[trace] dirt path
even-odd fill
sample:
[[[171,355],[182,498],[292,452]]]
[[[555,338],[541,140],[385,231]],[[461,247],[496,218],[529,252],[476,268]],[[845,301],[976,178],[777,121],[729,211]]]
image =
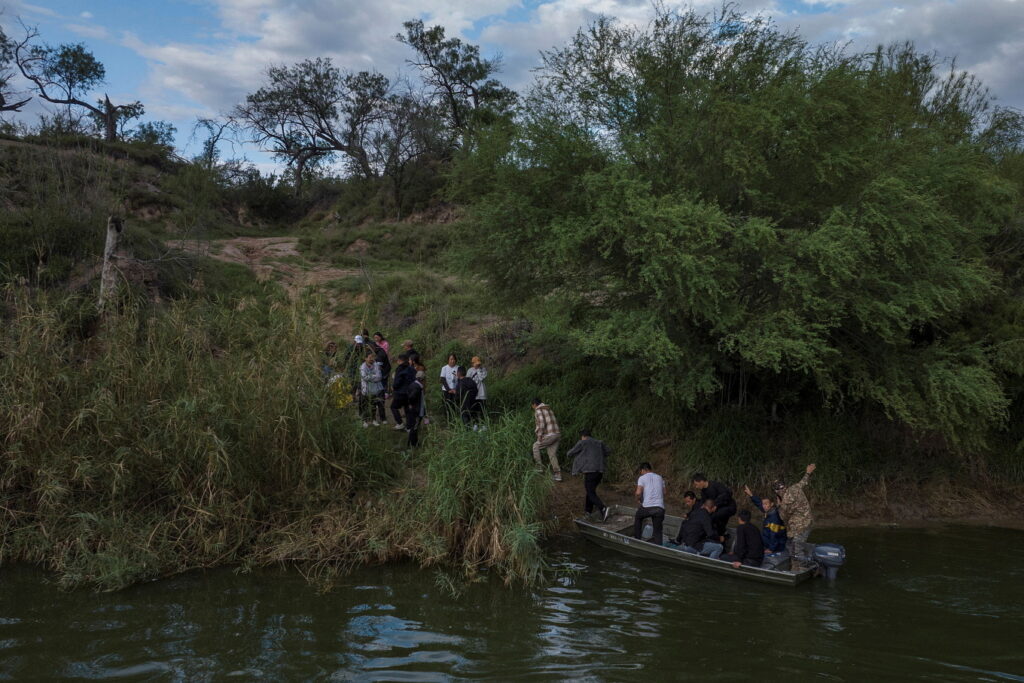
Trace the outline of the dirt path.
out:
[[[174,247],[190,253],[207,256],[217,260],[243,265],[251,269],[260,281],[272,280],[281,284],[293,299],[309,287],[323,295],[329,306],[327,312],[327,332],[334,334],[347,334],[351,332],[353,321],[337,312],[337,307],[342,302],[338,294],[325,286],[332,282],[362,275],[358,269],[344,269],[308,260],[297,248],[298,239],[294,237],[239,237],[230,239],[203,241],[181,241],[169,243]]]

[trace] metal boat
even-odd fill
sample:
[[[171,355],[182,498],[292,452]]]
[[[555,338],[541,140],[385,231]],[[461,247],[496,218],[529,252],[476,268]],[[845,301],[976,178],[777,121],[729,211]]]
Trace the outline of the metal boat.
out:
[[[685,552],[679,548],[667,547],[661,544],[633,538],[633,531],[635,508],[612,504],[606,521],[595,521],[584,517],[574,520],[581,533],[590,540],[604,547],[638,557],[654,559],[684,567],[734,576],[739,578],[779,585],[795,586],[815,576],[819,572],[816,565],[796,572],[746,566],[735,568],[728,562]],[[662,532],[666,538],[674,538],[683,519],[666,514]]]

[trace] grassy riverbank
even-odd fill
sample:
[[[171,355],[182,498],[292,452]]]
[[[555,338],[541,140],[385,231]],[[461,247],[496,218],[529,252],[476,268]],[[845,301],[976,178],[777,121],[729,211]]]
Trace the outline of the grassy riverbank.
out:
[[[545,569],[541,542],[580,511],[581,490],[574,480],[556,485],[532,468],[530,399],[537,395],[554,407],[565,433],[563,454],[580,428],[587,426],[614,448],[606,488],[610,500],[629,503],[634,465],[650,459],[678,494],[698,468],[740,489],[796,476],[809,461],[820,465],[811,494],[823,520],[896,523],[929,519],[1005,518],[1017,514],[1024,478],[1022,405],[1011,401],[1005,426],[987,432],[983,443],[955,444],[934,431],[913,429],[866,402],[824,404],[809,392],[777,393],[777,405],[747,386],[743,369],[723,367],[721,391],[696,407],[674,398],[662,386],[683,381],[684,372],[649,372],[632,346],[615,358],[583,352],[572,332],[577,322],[556,296],[511,301],[468,268],[466,244],[478,236],[461,210],[447,206],[404,222],[357,219],[340,211],[351,199],[323,195],[297,217],[265,219],[247,209],[243,189],[227,189],[189,165],[149,165],[76,148],[56,150],[22,145],[4,149],[0,164],[10,210],[0,216],[4,249],[0,342],[0,563],[37,562],[56,572],[62,585],[113,588],[201,567],[292,562],[322,584],[356,564],[410,560],[437,571],[443,583],[493,570],[508,581],[535,580]],[[409,336],[426,356],[431,382],[448,352],[486,358],[493,428],[484,434],[429,426],[417,454],[406,454],[403,433],[361,429],[351,407],[340,409],[322,386],[317,365],[325,336],[343,341],[363,326],[387,333],[394,345]],[[100,317],[94,303],[105,216],[114,210],[128,217],[125,246],[144,270],[128,273],[116,309]],[[252,244],[271,236],[287,249],[259,251]],[[235,235],[256,235],[250,242],[225,242]]]

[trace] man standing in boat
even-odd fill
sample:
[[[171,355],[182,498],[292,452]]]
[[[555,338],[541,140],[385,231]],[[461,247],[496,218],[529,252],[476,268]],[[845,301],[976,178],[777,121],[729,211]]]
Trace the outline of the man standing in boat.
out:
[[[813,523],[813,517],[811,513],[810,504],[803,489],[809,482],[809,478],[816,468],[816,464],[810,464],[806,467],[805,474],[798,483],[787,486],[781,481],[777,481],[774,485],[775,493],[781,497],[780,513],[786,524],[788,534],[787,549],[791,558],[792,571],[799,571],[801,567],[801,561],[810,555],[811,548],[807,542]]]
[[[663,541],[663,534],[662,530],[665,516],[665,490],[663,478],[654,472],[650,463],[645,462],[640,465],[639,476],[635,493],[638,505],[634,521],[634,538],[642,539],[644,520],[648,518],[652,520],[653,533],[650,542],[661,545]]]

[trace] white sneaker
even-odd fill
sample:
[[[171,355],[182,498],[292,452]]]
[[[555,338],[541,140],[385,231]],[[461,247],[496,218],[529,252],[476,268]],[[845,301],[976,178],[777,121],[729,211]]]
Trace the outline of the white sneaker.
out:
[[[479,425],[474,424],[472,430],[475,432],[479,431]]]
[[[375,420],[374,420],[372,424],[376,427],[380,426],[381,424],[379,421]]]
[[[394,427],[395,430],[401,430],[405,429],[404,425],[401,423],[397,423]]]
[[[480,431],[484,431],[488,429],[487,428],[486,424],[482,424],[481,426],[480,424]]]
[[[562,482],[562,477],[560,473],[555,473],[553,476],[555,482]]]
[[[603,522],[607,521],[610,511],[610,507],[606,506],[602,514],[601,515],[602,522]]]
[[[364,428],[368,428],[369,427],[369,423],[365,421],[362,424],[362,425]]]

